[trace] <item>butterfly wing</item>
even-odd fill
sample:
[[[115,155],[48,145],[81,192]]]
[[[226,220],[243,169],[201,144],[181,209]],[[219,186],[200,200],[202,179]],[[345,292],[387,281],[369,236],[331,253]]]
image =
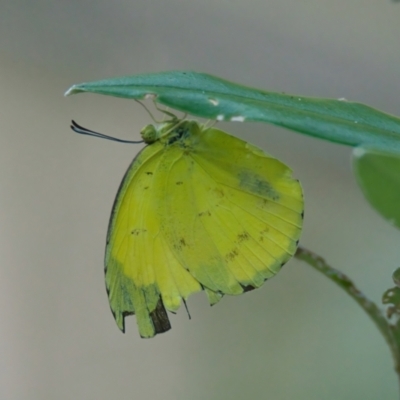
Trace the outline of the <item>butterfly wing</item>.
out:
[[[234,295],[261,286],[265,280],[273,276],[295,253],[302,226],[303,204],[302,190],[298,181],[292,178],[290,169],[284,164],[252,145],[216,129],[203,130],[198,124],[192,127],[192,131],[185,142],[177,145],[171,153],[173,166],[160,168],[161,172],[157,178],[166,183],[166,202],[159,207],[162,232],[179,262],[208,290],[210,302],[215,304],[223,293]],[[180,146],[186,150],[181,151]]]
[[[106,288],[108,292],[110,305],[118,326],[122,331],[126,330],[124,320],[126,315],[135,314],[141,337],[150,337],[170,329],[170,325],[166,310],[175,311],[179,308],[182,298],[186,299],[191,293],[201,290],[201,286],[177,260],[160,231],[160,221],[157,216],[156,209],[165,196],[165,183],[158,181],[158,187],[154,182],[163,159],[168,157],[168,152],[159,141],[147,147],[135,158],[124,177],[115,200],[108,230],[105,263]]]
[[[204,129],[194,121],[186,121],[162,139],[146,147],[133,161],[122,182],[115,201],[108,231],[106,254],[106,283],[111,308],[119,328],[124,331],[124,317],[129,314],[136,314],[140,335],[148,338],[171,328],[166,310],[175,311],[190,294],[205,289],[211,304],[215,304],[225,294],[235,295],[262,285],[265,280],[274,275],[295,252],[302,225],[303,201],[300,183],[292,178],[290,169],[258,148],[216,129]]]

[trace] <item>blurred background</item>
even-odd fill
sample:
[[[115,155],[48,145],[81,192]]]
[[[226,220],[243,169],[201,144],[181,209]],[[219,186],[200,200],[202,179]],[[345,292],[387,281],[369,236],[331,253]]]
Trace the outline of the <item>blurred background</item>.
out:
[[[374,325],[356,304],[323,276],[295,259],[288,263],[278,276],[257,290],[235,298],[227,297],[210,309],[203,293],[193,296],[187,301],[193,319],[189,320],[184,309],[170,318],[174,329],[151,340],[139,339],[134,316],[127,318],[127,332],[124,336],[116,327],[108,305],[103,276],[103,258],[106,232],[112,203],[124,172],[141,146],[127,145],[77,135],[68,129],[71,118],[91,129],[124,138],[138,139],[141,127],[151,122],[145,110],[131,101],[87,94],[64,98],[63,93],[74,83],[133,74],[179,69],[211,73],[240,83],[279,92],[356,100],[399,115],[400,5],[386,0],[294,0],[112,1],[2,0],[0,18],[0,278],[0,398],[9,400],[130,399],[200,400],[205,399],[386,399],[397,398],[397,384],[389,351]],[[330,264],[348,274],[366,294],[379,303],[382,292],[391,285],[391,272],[400,265],[399,232],[378,216],[364,200],[351,172],[351,148],[324,142],[264,124],[221,123],[217,126],[261,147],[291,166],[304,187],[306,200],[305,224],[301,244],[326,258]]]

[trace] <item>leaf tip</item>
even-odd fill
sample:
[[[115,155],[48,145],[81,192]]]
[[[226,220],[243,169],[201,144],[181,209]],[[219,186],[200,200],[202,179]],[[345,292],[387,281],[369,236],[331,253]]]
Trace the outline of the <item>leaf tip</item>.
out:
[[[65,98],[66,97],[70,95],[82,92],[83,90],[80,89],[78,85],[74,85],[70,87],[64,94]]]

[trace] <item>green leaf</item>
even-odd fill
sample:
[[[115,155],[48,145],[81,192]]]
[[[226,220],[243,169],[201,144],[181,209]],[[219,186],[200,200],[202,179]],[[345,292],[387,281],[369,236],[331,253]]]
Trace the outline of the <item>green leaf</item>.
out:
[[[382,303],[389,306],[387,309],[387,317],[390,318],[394,315],[399,315],[400,313],[400,288],[396,287],[395,287],[385,291],[382,297]]]
[[[369,145],[379,148],[395,149],[400,152],[400,119],[363,104],[341,100],[312,98],[264,91],[243,86],[206,74],[191,72],[174,71],[168,72],[117,78],[74,85],[67,91],[66,95],[84,92],[89,92],[133,99],[153,98],[159,103],[199,117],[229,121],[256,121],[267,122],[327,140],[352,146]]]
[[[371,148],[360,147],[353,150],[353,166],[356,177],[361,188],[365,196],[374,208],[385,218],[395,225],[400,228],[400,155],[397,154]]]
[[[396,286],[400,288],[400,268],[398,268],[393,272],[392,276],[393,282],[394,282]],[[400,305],[400,302],[399,303]]]

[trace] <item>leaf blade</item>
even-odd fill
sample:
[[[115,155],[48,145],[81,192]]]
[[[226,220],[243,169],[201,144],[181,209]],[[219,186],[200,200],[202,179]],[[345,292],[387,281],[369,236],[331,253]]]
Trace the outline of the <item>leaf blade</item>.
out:
[[[391,149],[400,152],[400,118],[382,112],[366,105],[359,103],[333,99],[323,99],[268,92],[240,85],[206,74],[181,71],[172,71],[162,73],[131,76],[104,80],[73,85],[65,95],[88,92],[132,99],[154,98],[159,103],[199,117],[229,121],[253,121],[270,123],[326,140],[352,146],[369,145],[383,149]]]

